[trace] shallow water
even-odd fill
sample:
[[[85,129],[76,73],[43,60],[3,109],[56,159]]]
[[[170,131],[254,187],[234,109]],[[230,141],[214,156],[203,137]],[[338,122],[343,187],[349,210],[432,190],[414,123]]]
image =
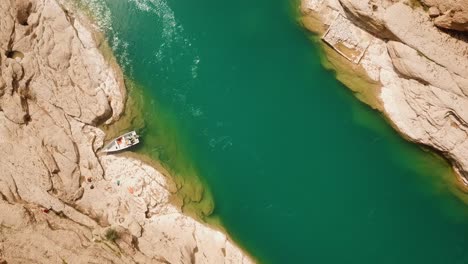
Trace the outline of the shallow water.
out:
[[[138,84],[144,95],[146,127],[140,131],[144,134],[142,151],[159,159],[170,168],[176,176],[189,205],[190,199],[203,202],[198,210],[211,211],[211,194],[216,207],[210,219],[218,218],[235,240],[263,263],[468,263],[468,221],[466,208],[449,190],[453,188],[451,171],[445,162],[402,140],[383,119],[380,115],[355,99],[351,92],[337,82],[333,73],[322,68],[319,56],[320,48],[295,21],[290,2],[274,0],[220,2],[213,0],[188,1],[172,0],[81,0],[93,7],[127,76]],[[202,192],[197,177],[210,191]]]

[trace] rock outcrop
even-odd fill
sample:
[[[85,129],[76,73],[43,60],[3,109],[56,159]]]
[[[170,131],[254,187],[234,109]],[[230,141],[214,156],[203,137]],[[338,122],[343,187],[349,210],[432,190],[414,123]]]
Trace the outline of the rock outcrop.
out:
[[[381,89],[377,95],[382,107],[374,107],[383,110],[396,128],[410,140],[426,145],[442,153],[451,160],[465,184],[468,184],[468,49],[467,36],[439,29],[439,22],[442,18],[435,12],[440,10],[440,14],[459,6],[466,11],[466,1],[448,1],[424,0],[427,6],[437,7],[429,12],[438,17],[434,23],[424,7],[418,2],[407,0],[302,0],[302,10],[305,17],[312,16],[320,19],[326,28],[334,27],[333,21],[340,15],[350,20],[349,30],[367,32],[368,34],[356,34],[361,38],[361,42],[370,42],[359,64],[371,79],[380,83]],[[352,48],[355,44],[346,45],[347,37],[343,36],[341,46]],[[341,38],[338,30],[333,38]],[[332,28],[326,32],[336,32]]]
[[[117,120],[124,110],[125,90],[120,71],[108,63],[98,50],[96,41],[86,25],[75,17],[73,13],[55,0],[0,0],[0,211],[0,263],[120,263],[252,263],[223,233],[213,230],[181,213],[181,208],[172,203],[171,181],[153,168],[134,159],[96,155],[96,151],[103,145],[104,133],[96,126]]]
[[[385,26],[383,17],[384,17],[385,10],[391,2],[385,2],[385,1],[378,3],[374,1],[360,0],[341,0],[340,3],[350,19],[352,19],[354,23],[359,25],[364,28],[369,32],[373,34],[381,36],[383,38],[395,38],[392,32],[389,31]]]

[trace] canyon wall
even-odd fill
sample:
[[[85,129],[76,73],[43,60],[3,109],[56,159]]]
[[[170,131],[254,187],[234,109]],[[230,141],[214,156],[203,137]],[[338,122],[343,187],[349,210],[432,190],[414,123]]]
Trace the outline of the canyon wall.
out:
[[[99,44],[87,25],[78,20],[73,12],[54,0],[0,0],[0,212],[0,263],[233,263],[252,263],[250,259],[221,232],[210,228],[183,214],[174,194],[176,190],[171,180],[150,166],[132,158],[97,154],[106,135],[97,127],[105,123],[109,124],[118,119],[124,111],[126,93],[122,76],[118,67],[105,59],[98,48]]]
[[[322,39],[333,49],[348,59],[346,68],[362,70],[369,79],[379,84],[377,89],[373,87],[361,87],[360,92],[375,95],[376,101],[373,106],[383,112],[397,129],[409,140],[428,146],[441,153],[451,161],[461,180],[467,185],[468,171],[468,36],[466,29],[468,1],[464,0],[442,1],[426,0],[303,0],[301,6],[305,26],[322,35]],[[313,24],[309,21],[320,21]]]

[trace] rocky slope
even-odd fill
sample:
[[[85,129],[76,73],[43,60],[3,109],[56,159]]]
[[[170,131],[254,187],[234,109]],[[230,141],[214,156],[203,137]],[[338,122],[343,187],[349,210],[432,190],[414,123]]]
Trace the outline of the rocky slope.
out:
[[[461,31],[468,32],[468,0],[422,0],[422,4],[429,9],[429,15],[434,18],[434,24],[440,28],[456,30]]]
[[[379,89],[372,91],[370,87],[361,92],[376,94],[379,104],[376,108],[381,109],[392,122],[394,126],[410,140],[429,146],[442,153],[453,162],[454,167],[459,173],[463,181],[467,184],[468,172],[468,49],[467,34],[458,31],[466,30],[466,22],[468,9],[466,0],[441,1],[431,0],[418,1],[414,0],[303,0],[301,7],[306,25],[312,30],[324,34],[323,38],[335,50],[342,51],[344,46],[349,50],[357,50],[356,42],[361,44],[362,57],[355,65],[351,59],[345,67],[362,69],[372,81],[381,83]],[[334,23],[339,18],[348,21],[345,29],[337,27]],[[311,18],[320,21],[319,25],[310,23]],[[348,31],[359,32],[349,37]],[[432,7],[436,7],[440,12],[436,15]]]
[[[184,215],[173,200],[171,181],[153,168],[135,159],[96,155],[96,151],[103,145],[104,133],[96,126],[117,120],[124,110],[125,93],[121,73],[110,66],[100,53],[90,31],[74,15],[55,0],[0,0],[0,212],[0,263],[249,263],[253,262],[222,233],[209,228]]]

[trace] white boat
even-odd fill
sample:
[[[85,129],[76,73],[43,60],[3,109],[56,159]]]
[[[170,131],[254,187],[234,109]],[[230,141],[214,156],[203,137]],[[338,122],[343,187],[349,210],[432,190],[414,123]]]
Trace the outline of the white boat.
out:
[[[101,152],[105,152],[107,153],[120,151],[126,149],[139,143],[139,137],[135,131],[132,131],[125,134],[124,134],[113,140],[102,149]]]

